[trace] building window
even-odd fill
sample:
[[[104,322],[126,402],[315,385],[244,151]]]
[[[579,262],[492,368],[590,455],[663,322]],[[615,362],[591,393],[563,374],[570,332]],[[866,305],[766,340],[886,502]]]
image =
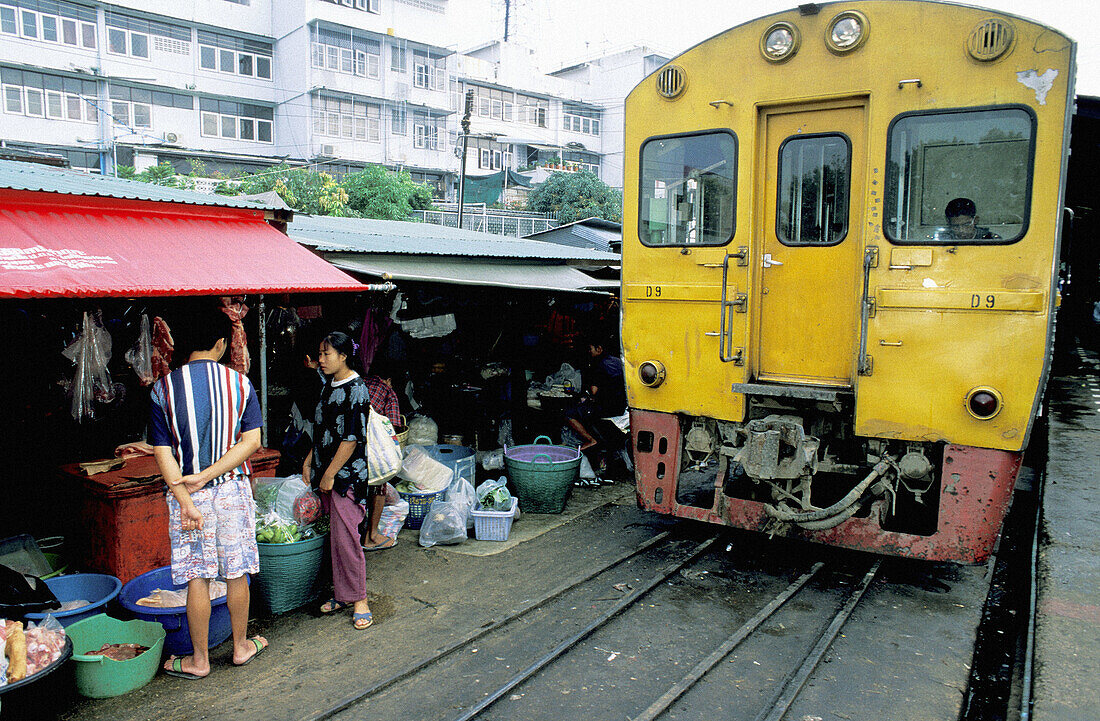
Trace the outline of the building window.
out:
[[[515,109],[516,121],[540,127],[547,127],[547,118],[549,103],[547,99],[517,94],[515,100],[516,105]]]
[[[354,30],[340,30],[323,27],[313,29],[311,60],[314,67],[347,74],[352,74],[376,79],[380,77],[381,51],[381,42]]]
[[[273,112],[272,108],[236,102],[202,98],[199,103],[200,109],[200,132],[203,136],[263,143],[273,143]]]
[[[46,42],[61,43],[91,49],[96,49],[96,13],[94,9],[62,1],[52,2],[22,2],[23,7],[17,7],[13,4],[0,4],[0,33]]]
[[[391,46],[391,71],[403,74],[407,72],[407,58],[406,47]]]
[[[566,106],[563,110],[563,119],[562,126],[564,130],[573,132],[599,136],[600,132],[600,113],[596,110]]]
[[[107,51],[112,54],[121,55],[150,60],[150,41],[154,36],[188,43],[188,51],[191,37],[191,28],[127,16],[108,11],[106,15],[107,35]]]
[[[446,60],[445,56],[427,51],[414,50],[413,55],[414,87],[442,91],[446,89],[447,76],[446,71]]]
[[[319,135],[374,142],[381,142],[381,105],[348,98],[338,98],[327,96],[316,96],[314,100],[314,132]]]
[[[97,121],[95,105],[98,93],[96,82],[50,75],[31,71],[22,71],[9,68],[0,68],[0,82],[3,88],[3,108],[5,113],[25,115],[32,117],[89,122]]]
[[[374,14],[381,14],[381,0],[324,0],[333,4],[339,5]]]
[[[391,134],[404,136],[407,135],[407,111],[403,108],[393,108],[391,111]]]
[[[200,65],[202,69],[268,80],[272,80],[272,45],[266,42],[256,41],[205,31],[198,31],[198,38],[200,57]]]

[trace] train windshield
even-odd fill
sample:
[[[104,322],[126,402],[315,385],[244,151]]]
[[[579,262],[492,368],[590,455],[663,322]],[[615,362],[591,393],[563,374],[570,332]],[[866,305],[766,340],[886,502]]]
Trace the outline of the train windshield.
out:
[[[884,233],[893,242],[926,244],[1003,243],[1018,240],[1026,231],[1029,205],[1033,150],[1034,116],[1020,108],[916,114],[899,118],[890,129],[885,195]]]
[[[795,137],[785,140],[779,152],[778,212],[776,220],[778,240],[785,245],[830,245],[841,242],[847,234],[850,179],[850,145],[846,136],[829,134],[825,135]]]
[[[643,146],[641,156],[641,174],[639,235],[642,243],[652,246],[695,245],[723,245],[732,238],[734,231],[736,139],[725,130],[701,134],[650,139]]]

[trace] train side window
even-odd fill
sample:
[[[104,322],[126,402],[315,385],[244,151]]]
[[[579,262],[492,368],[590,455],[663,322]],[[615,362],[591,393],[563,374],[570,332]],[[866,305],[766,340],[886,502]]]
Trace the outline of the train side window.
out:
[[[849,210],[851,151],[849,139],[842,134],[823,134],[792,137],[784,141],[779,150],[778,167],[778,196],[776,220],[776,234],[782,244],[792,246],[821,245],[833,245],[841,242],[847,235]]]
[[[639,234],[642,243],[648,246],[724,245],[732,239],[735,229],[736,171],[736,137],[727,131],[713,131],[689,135],[663,136],[648,139],[643,145],[641,151]]]
[[[1014,107],[912,113],[895,118],[889,130],[883,229],[888,240],[901,244],[994,244],[1014,242],[1025,234],[1028,221],[1033,167],[1035,118],[1030,108]],[[946,217],[951,204],[952,218]]]

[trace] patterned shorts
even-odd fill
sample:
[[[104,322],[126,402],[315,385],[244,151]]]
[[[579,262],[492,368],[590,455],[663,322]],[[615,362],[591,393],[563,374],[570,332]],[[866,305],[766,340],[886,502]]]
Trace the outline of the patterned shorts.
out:
[[[202,530],[182,531],[179,503],[171,492],[167,494],[169,513],[169,534],[172,557],[172,576],[174,584],[184,584],[195,578],[212,579],[219,577],[230,579],[259,572],[258,550],[255,534],[255,506],[249,479],[240,475],[215,485],[208,485],[190,496],[203,517]]]

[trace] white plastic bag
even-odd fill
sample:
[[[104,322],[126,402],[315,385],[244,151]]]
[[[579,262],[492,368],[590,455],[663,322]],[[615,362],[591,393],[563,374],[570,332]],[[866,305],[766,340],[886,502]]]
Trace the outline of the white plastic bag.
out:
[[[300,475],[281,478],[257,478],[253,492],[259,516],[274,512],[279,519],[304,526],[314,522],[320,514],[320,499],[304,481]]]
[[[436,492],[446,489],[451,483],[453,476],[453,470],[448,466],[434,459],[420,447],[410,445],[406,447],[405,456],[398,476],[403,479],[412,483],[418,492]]]
[[[419,543],[422,547],[429,547],[437,544],[450,545],[461,543],[467,539],[467,529],[463,512],[458,502],[435,500],[430,507],[424,519],[420,530]]]
[[[487,480],[478,486],[475,493],[478,505],[482,510],[497,511],[504,511],[510,508],[512,497],[506,486],[506,477],[502,476],[496,480]]]
[[[401,500],[395,504],[384,506],[381,513],[378,528],[378,532],[387,537],[396,539],[400,530],[403,526],[404,522],[408,515],[410,507],[408,501]]]
[[[410,420],[408,426],[408,432],[407,445],[434,445],[438,443],[438,427],[434,420],[425,415],[417,415]]]
[[[368,484],[372,486],[383,484],[398,474],[402,466],[402,452],[392,424],[388,418],[370,408],[367,432],[367,442]]]
[[[446,496],[446,500],[450,502],[454,502],[464,514],[465,523],[467,528],[472,528],[474,523],[471,513],[473,511],[477,501],[473,485],[465,478],[456,476],[448,488]]]

